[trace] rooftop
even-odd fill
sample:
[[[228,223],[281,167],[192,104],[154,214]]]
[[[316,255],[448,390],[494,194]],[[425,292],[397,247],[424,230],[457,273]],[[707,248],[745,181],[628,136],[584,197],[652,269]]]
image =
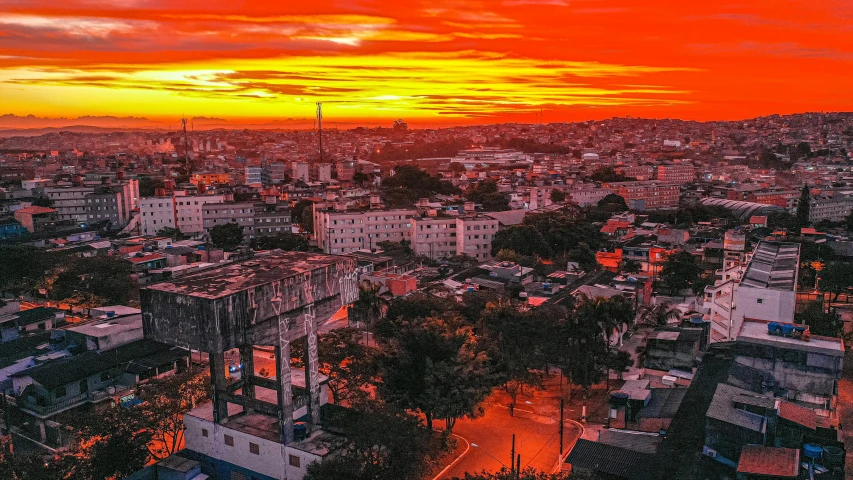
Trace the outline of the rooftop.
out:
[[[745,445],[742,450],[737,472],[741,474],[751,474],[777,478],[795,478],[799,475],[800,461],[800,453],[799,449],[760,446],[756,445]]]
[[[218,299],[245,290],[336,264],[347,259],[347,257],[299,252],[284,252],[276,250],[264,255],[258,255],[248,261],[228,265],[185,276],[177,281],[160,283],[148,287],[148,289],[208,299]]]
[[[132,330],[142,330],[142,318],[141,313],[133,315],[110,319],[105,321],[97,322],[70,328],[67,330],[90,337],[97,337],[97,338],[110,336],[120,332]]]
[[[767,399],[769,397],[764,397],[728,384],[719,384],[716,389],[706,415],[710,418],[753,431],[760,432],[764,432],[766,427],[764,417],[740,409],[735,406],[736,402],[742,402],[748,397],[759,397],[754,400]]]
[[[611,475],[617,478],[629,478],[632,473],[646,458],[647,454],[611,445],[591,441],[584,439],[579,439],[565,461],[574,468],[580,468]]]
[[[742,286],[793,291],[795,287],[797,278],[797,269],[800,253],[799,244],[769,241],[762,241],[757,246],[741,282]]]
[[[778,347],[816,353],[820,353],[837,357],[843,357],[845,351],[843,341],[837,338],[811,335],[808,342],[798,337],[792,337],[768,333],[768,321],[745,318],[737,337],[738,342],[746,341],[746,342]]]

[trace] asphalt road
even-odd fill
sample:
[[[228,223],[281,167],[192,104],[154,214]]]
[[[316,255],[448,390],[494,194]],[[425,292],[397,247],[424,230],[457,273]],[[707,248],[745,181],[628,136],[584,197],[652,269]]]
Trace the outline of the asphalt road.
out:
[[[453,431],[472,446],[456,463],[438,478],[445,479],[462,478],[466,472],[497,471],[504,467],[509,467],[512,448],[512,435],[516,434],[516,455],[521,454],[521,469],[530,468],[549,473],[559,468],[559,392],[549,391],[530,392],[533,395],[520,395],[512,417],[509,412],[507,395],[498,390],[489,399],[483,415],[475,419],[459,419]],[[582,433],[582,428],[575,422],[566,420],[564,424],[564,453],[570,449]],[[567,405],[565,412],[565,419],[580,415]]]

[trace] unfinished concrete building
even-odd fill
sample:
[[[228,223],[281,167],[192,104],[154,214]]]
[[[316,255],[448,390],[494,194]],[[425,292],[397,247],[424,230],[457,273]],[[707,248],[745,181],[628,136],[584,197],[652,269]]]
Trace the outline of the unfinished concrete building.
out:
[[[322,398],[316,333],[340,308],[358,299],[356,261],[351,257],[275,251],[249,260],[187,276],[175,281],[150,286],[141,292],[145,337],[205,352],[209,355],[212,387],[212,402],[188,413],[185,417],[187,448],[190,457],[226,476],[229,470],[245,475],[255,472],[274,478],[300,478],[308,463],[321,459],[325,453],[309,443],[320,433],[320,408],[329,398]],[[275,373],[267,376],[257,375],[254,364],[256,356],[255,347],[271,347],[275,362]],[[239,348],[242,373],[240,380],[226,379],[225,351]],[[304,381],[301,369],[291,369],[291,346],[295,342],[304,342]],[[294,429],[295,412],[304,420]],[[281,455],[266,455],[274,451]]]

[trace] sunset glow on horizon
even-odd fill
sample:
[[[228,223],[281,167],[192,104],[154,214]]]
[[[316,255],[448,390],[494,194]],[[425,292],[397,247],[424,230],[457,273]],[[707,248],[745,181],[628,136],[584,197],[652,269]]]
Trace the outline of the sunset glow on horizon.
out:
[[[572,121],[619,116],[665,117],[704,120],[732,120],[776,113],[853,110],[853,36],[853,11],[845,1],[753,0],[734,3],[612,0],[423,0],[390,2],[377,0],[278,2],[126,0],[0,0],[0,114],[55,118],[89,116],[144,117],[156,122],[173,122],[182,115],[223,119],[232,125],[312,118],[316,102],[323,102],[328,121],[376,124],[403,117],[413,125],[489,123],[519,121]]]

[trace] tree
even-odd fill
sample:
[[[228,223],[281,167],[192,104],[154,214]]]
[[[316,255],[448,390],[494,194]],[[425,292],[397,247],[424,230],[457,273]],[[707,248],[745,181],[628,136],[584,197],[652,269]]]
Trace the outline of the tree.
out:
[[[576,262],[580,265],[581,269],[587,272],[593,272],[598,266],[595,252],[585,243],[581,242],[574,248],[570,250],[567,254],[569,260]]]
[[[229,223],[215,226],[210,229],[210,238],[212,243],[217,247],[229,252],[235,251],[244,241],[244,235],[243,227],[236,223]]]
[[[449,166],[450,170],[455,173],[462,173],[466,172],[466,167],[462,164],[458,162],[451,162]]]
[[[188,371],[160,380],[156,380],[138,387],[137,396],[143,402],[133,409],[139,410],[144,419],[144,426],[150,434],[151,440],[147,445],[148,452],[153,459],[158,460],[166,458],[184,447],[184,430],[183,415],[190,410],[210,400],[210,379],[208,374]]]
[[[256,237],[250,240],[250,247],[254,250],[267,250],[280,249],[286,251],[307,251],[309,248],[309,244],[306,238],[300,235],[289,233],[280,233],[273,236],[266,236]]]
[[[177,228],[167,227],[157,231],[158,236],[171,238],[176,241],[184,240],[187,237]]]
[[[631,259],[627,259],[622,262],[620,266],[622,273],[627,274],[635,274],[641,272],[641,264],[636,261]]]
[[[799,222],[800,226],[804,226],[809,225],[811,194],[807,184],[802,187],[800,198],[797,207],[796,216]]]
[[[583,295],[579,295],[573,314],[565,324],[562,334],[565,342],[568,346],[560,363],[560,367],[571,382],[578,385],[587,393],[591,386],[600,382],[606,378],[606,372],[609,365],[609,351],[608,342],[599,319],[599,302]]]
[[[615,371],[621,380],[623,372],[627,372],[634,363],[630,353],[626,351],[619,350],[612,352],[608,359],[608,369]]]
[[[96,412],[77,414],[71,418],[72,425],[76,427],[79,438],[75,454],[80,460],[75,471],[80,478],[94,479],[123,478],[141,469],[149,458],[148,445],[153,437],[151,431],[146,428],[146,422],[141,410],[134,408],[126,408],[115,406]]]
[[[565,201],[566,197],[566,196],[565,192],[561,191],[562,190],[552,189],[550,194],[550,198],[552,202],[557,203],[561,203]]]
[[[668,325],[671,320],[680,320],[682,316],[682,312],[668,303],[664,302],[659,304],[646,306],[642,308],[639,315],[638,324],[655,327]]]
[[[563,473],[548,473],[537,471],[530,466],[519,473],[512,471],[506,467],[502,467],[502,469],[496,472],[489,472],[485,471],[478,473],[465,473],[465,477],[454,477],[454,480],[569,480],[572,478],[569,474]]]
[[[349,328],[335,329],[318,337],[318,358],[322,360],[318,371],[328,377],[328,386],[335,404],[339,404],[345,400],[350,401],[359,398],[364,398],[367,394],[362,388],[367,386],[375,373],[372,352],[361,343],[362,333],[359,329]]]
[[[380,358],[380,382],[376,389],[386,401],[405,409],[418,410],[425,416],[428,429],[432,429],[434,419],[440,418],[446,420],[447,429],[451,431],[456,419],[466,416],[474,416],[479,413],[479,405],[491,390],[487,365],[488,358],[477,342],[472,330],[457,317],[447,314],[444,318],[436,317],[405,319],[399,323],[399,333],[391,338],[383,338],[385,350]]]
[[[508,197],[504,194],[498,191],[496,182],[489,180],[485,180],[477,183],[475,187],[468,192],[467,196],[468,200],[482,205],[483,210],[490,211],[503,211],[510,210]]]
[[[164,181],[161,179],[154,179],[148,176],[139,176],[139,195],[142,197],[148,197],[156,195],[156,189],[160,189],[165,187]]]
[[[341,439],[343,444],[336,454],[318,463],[309,464],[306,480],[384,480],[388,479],[411,480],[420,480],[445,449],[446,441],[424,426],[416,416],[393,410],[376,401],[359,403],[352,411],[344,410],[335,411],[334,425],[345,433]]]
[[[494,237],[492,243],[492,253],[495,254],[503,250],[509,250],[521,255],[527,256],[538,255],[549,259],[553,254],[553,252],[541,234],[535,227],[528,225],[514,225],[497,232]]]
[[[623,197],[616,194],[612,193],[607,195],[603,198],[597,203],[597,207],[603,209],[616,213],[621,212],[628,210],[628,206]]]
[[[365,183],[370,181],[372,177],[365,173],[360,171],[354,173],[352,181],[362,186]]]
[[[59,273],[51,280],[52,284],[49,293],[51,299],[65,301],[72,305],[88,308],[101,305],[126,305],[132,300],[137,300],[138,290],[132,278],[131,263],[119,257],[106,255],[97,255],[93,257],[70,257],[59,268]]]
[[[34,206],[44,207],[48,208],[52,207],[53,203],[48,197],[41,196],[37,198],[32,202],[33,207]]]
[[[825,311],[822,302],[810,302],[803,311],[795,315],[796,321],[809,326],[810,334],[832,337],[841,337],[843,333],[843,323],[834,311],[828,312]]]
[[[603,166],[595,169],[595,170],[589,177],[589,179],[598,182],[609,183],[613,182],[632,181],[636,180],[636,178],[628,177],[621,173],[616,172],[612,166]]]
[[[31,292],[37,288],[46,287],[45,278],[57,265],[65,261],[66,254],[60,252],[50,251],[29,246],[0,246],[0,293],[7,292],[17,296],[24,292]]]
[[[671,295],[678,295],[684,290],[690,288],[695,281],[699,278],[701,271],[695,256],[685,251],[678,251],[678,252],[668,255],[662,269],[661,278],[664,286]]]
[[[848,261],[834,261],[829,263],[826,267],[820,274],[821,281],[820,285],[824,291],[829,291],[832,295],[831,302],[836,301],[841,293],[844,292],[853,285],[853,265]]]
[[[301,200],[295,204],[291,211],[291,217],[293,222],[299,225],[301,231],[308,233],[313,233],[314,229],[313,214],[313,202],[306,200]]]
[[[366,284],[359,284],[359,297],[351,306],[349,310],[350,316],[350,321],[359,327],[364,326],[368,332],[372,331],[377,321],[382,318],[388,305],[387,301],[379,295],[380,285]]]

